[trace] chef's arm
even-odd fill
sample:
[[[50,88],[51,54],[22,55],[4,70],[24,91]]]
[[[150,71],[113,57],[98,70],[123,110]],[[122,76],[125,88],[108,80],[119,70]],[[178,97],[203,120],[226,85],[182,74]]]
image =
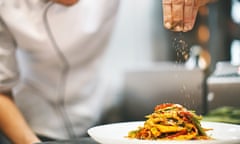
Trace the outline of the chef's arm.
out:
[[[12,143],[17,144],[32,144],[37,142],[41,142],[39,140],[28,126],[26,122],[18,109],[15,104],[13,100],[9,95],[9,91],[8,93],[1,93],[0,96],[0,128],[3,133],[7,136]]]
[[[11,96],[11,91],[13,87],[17,84],[19,77],[19,73],[16,58],[16,48],[17,46],[13,37],[1,18],[0,16],[0,131],[5,135],[15,144],[31,144],[34,142],[38,142],[39,140],[34,134],[28,126],[26,122],[15,104],[12,97]]]

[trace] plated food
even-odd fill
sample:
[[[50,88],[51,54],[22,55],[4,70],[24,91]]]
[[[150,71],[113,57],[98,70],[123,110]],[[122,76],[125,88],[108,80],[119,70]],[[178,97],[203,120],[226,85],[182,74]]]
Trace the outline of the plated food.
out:
[[[207,135],[206,131],[213,130],[210,128],[203,128],[201,125],[200,120],[203,118],[199,115],[198,115],[193,111],[189,110],[183,106],[178,104],[169,103],[165,103],[163,104],[157,105],[154,110],[154,112],[146,116],[146,121],[145,121],[143,126],[140,126],[134,130],[129,131],[128,135],[126,136],[129,138],[135,139],[150,140],[208,140],[212,139],[211,137]]]

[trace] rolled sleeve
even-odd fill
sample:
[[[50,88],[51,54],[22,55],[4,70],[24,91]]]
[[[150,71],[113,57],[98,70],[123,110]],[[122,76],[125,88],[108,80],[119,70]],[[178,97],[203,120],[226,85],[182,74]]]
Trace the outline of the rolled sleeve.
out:
[[[16,55],[16,45],[13,38],[8,30],[6,26],[0,18],[0,92],[3,91],[11,90],[16,84],[18,80],[19,74],[17,66]]]

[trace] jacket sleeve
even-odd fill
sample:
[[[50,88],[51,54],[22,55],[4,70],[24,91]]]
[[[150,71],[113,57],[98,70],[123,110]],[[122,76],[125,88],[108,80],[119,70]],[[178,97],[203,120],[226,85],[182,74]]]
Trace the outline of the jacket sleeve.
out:
[[[16,44],[13,38],[7,28],[7,27],[1,19],[0,17],[0,92],[12,90],[10,89],[14,86],[15,86],[18,80],[19,74],[17,66],[16,55]]]

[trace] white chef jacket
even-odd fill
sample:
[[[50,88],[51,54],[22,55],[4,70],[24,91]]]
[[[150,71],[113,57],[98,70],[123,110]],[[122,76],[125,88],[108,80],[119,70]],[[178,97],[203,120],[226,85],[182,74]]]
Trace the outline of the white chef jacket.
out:
[[[28,122],[32,129],[38,134],[58,139],[65,139],[85,134],[88,128],[94,125],[99,119],[104,106],[104,92],[106,85],[102,79],[99,70],[99,66],[102,55],[110,36],[115,16],[117,12],[118,0],[80,0],[77,4],[70,7],[66,7],[46,0],[0,0],[0,91],[13,90],[16,103]]]

